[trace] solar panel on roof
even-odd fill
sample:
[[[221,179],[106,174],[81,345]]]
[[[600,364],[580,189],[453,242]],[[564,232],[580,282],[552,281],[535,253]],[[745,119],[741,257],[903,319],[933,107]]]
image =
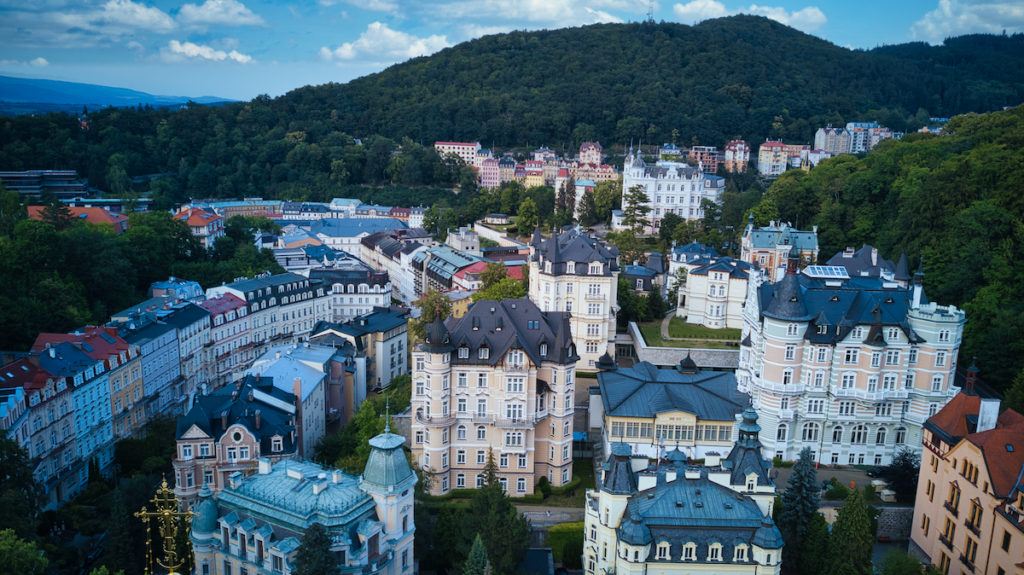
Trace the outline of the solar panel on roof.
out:
[[[816,278],[839,279],[848,279],[850,277],[846,268],[842,266],[832,266],[812,265],[806,267],[802,272],[809,277]]]

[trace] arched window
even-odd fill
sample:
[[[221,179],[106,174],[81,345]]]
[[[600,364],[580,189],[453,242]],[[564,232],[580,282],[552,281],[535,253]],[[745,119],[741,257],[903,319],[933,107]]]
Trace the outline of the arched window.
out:
[[[787,327],[787,335],[793,336],[798,334],[798,330],[799,328],[798,324],[794,323],[790,323]]]
[[[802,441],[817,441],[819,437],[820,429],[819,423],[809,422],[804,424],[802,431]]]
[[[905,443],[907,430],[903,427],[898,427],[895,432],[895,442],[897,445]]]
[[[486,438],[486,427],[481,425],[477,427],[477,439],[480,440],[485,440]]]
[[[867,428],[863,425],[858,425],[854,427],[851,436],[851,444],[862,444],[866,443],[867,433]]]
[[[740,544],[742,545],[737,545],[734,549],[734,555],[733,562],[744,562],[748,560],[748,549],[746,545]]]
[[[788,426],[785,424],[780,424],[777,431],[777,441],[785,441],[788,436]]]
[[[355,293],[355,285],[353,284],[349,284],[347,287],[347,292],[350,294]]]
[[[466,427],[463,425],[459,425],[457,428],[457,438],[460,440],[465,440],[466,438]]]
[[[722,545],[716,542],[709,545],[708,552],[708,561],[722,561]]]
[[[667,542],[662,542],[657,545],[656,559],[663,560],[668,560],[670,557],[670,544]]]
[[[837,444],[842,442],[843,429],[842,426],[834,426],[832,433],[832,443]]]
[[[684,545],[683,550],[682,559],[685,561],[696,561],[696,544],[691,542]]]
[[[887,431],[885,427],[879,427],[876,433],[876,445],[884,445],[886,441]]]

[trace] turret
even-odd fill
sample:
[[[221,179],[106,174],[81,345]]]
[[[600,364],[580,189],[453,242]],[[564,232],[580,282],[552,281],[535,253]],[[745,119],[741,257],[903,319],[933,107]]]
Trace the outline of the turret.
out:
[[[918,309],[924,301],[923,283],[924,277],[923,262],[914,275],[912,289],[912,309]]]

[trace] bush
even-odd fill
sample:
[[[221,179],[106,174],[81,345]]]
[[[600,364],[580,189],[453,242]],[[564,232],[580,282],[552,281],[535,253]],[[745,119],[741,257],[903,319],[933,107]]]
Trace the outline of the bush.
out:
[[[824,498],[827,500],[844,500],[850,495],[850,490],[839,482],[834,476],[829,483],[829,487],[826,492]]]
[[[548,531],[548,545],[552,550],[555,561],[570,569],[581,569],[581,557],[583,552],[584,522],[572,522],[553,525]]]
[[[772,460],[773,467],[778,468],[792,468],[795,462],[791,461],[783,461],[780,456],[775,456]]]
[[[543,494],[545,498],[551,495],[552,491],[552,487],[549,481],[546,476],[542,476],[538,481],[536,485],[536,490]]]

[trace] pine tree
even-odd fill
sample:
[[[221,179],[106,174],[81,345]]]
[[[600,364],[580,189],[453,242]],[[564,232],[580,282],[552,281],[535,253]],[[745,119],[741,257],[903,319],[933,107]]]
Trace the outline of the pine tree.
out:
[[[484,469],[485,485],[477,490],[471,502],[467,531],[480,533],[495,573],[502,575],[509,575],[513,572],[528,544],[530,535],[529,523],[523,515],[519,513],[504,490],[497,477],[497,468],[491,453]]]
[[[805,575],[810,575],[818,573],[822,570],[822,566],[827,564],[827,556],[829,540],[829,534],[827,522],[821,513],[815,513],[810,519],[804,539],[789,544],[799,548],[799,554],[795,563],[788,566],[787,572]]]
[[[479,533],[477,533],[473,541],[472,547],[466,560],[463,565],[462,572],[463,575],[485,575],[491,568],[483,541]]]
[[[820,500],[819,495],[820,490],[810,448],[805,448],[801,451],[798,462],[794,466],[785,491],[782,497],[783,510],[780,516],[779,527],[785,541],[790,542],[804,541],[811,520],[818,512]],[[801,548],[793,544],[783,547],[783,563],[796,564]]]
[[[829,549],[829,568],[827,572],[831,575],[867,575],[871,573],[872,566],[871,557],[874,536],[870,511],[864,501],[860,489],[853,489],[839,511],[831,533]]]
[[[113,493],[109,515],[109,522],[107,532],[106,553],[103,563],[113,571],[121,571],[129,575],[136,575],[142,573],[144,567],[142,559],[143,542],[139,538],[140,526],[132,515],[120,489],[116,489]]]
[[[69,207],[59,200],[56,195],[49,191],[45,191],[42,196],[44,206],[41,212],[42,221],[48,223],[58,230],[62,230],[71,225],[73,218]]]
[[[338,565],[330,549],[331,541],[326,529],[319,523],[315,523],[305,531],[295,557],[295,567],[292,572],[296,575],[337,575],[339,571]]]
[[[649,205],[650,200],[642,186],[637,185],[632,187],[627,191],[623,200],[623,213],[622,224],[636,235],[643,234],[650,224],[647,216],[651,210]]]

